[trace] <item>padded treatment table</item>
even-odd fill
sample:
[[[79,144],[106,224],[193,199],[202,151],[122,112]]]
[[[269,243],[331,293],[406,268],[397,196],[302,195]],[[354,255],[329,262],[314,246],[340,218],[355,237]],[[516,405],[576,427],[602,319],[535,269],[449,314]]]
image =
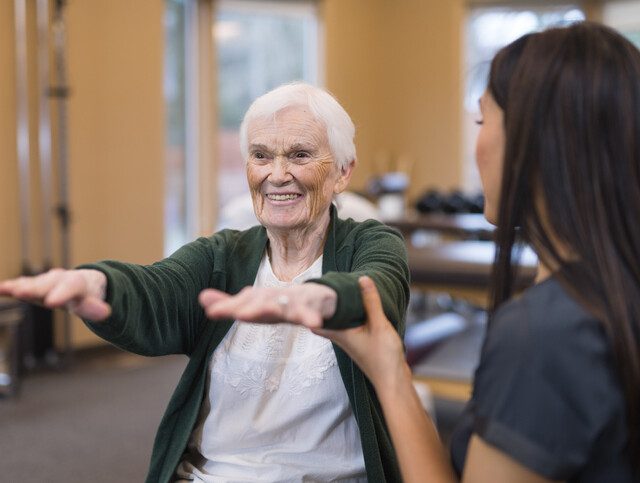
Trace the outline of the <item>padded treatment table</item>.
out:
[[[418,247],[407,244],[409,265],[412,284],[421,288],[432,291],[448,292],[454,297],[465,299],[480,307],[486,308],[488,304],[488,289],[491,277],[495,251],[495,243],[488,241],[453,241]],[[531,249],[524,248],[520,257],[516,281],[516,287],[521,290],[531,284],[534,280],[537,268],[537,257]]]
[[[445,236],[461,239],[472,239],[488,241],[492,241],[495,227],[487,222],[483,214],[456,214],[434,213],[422,214],[414,211],[410,211],[403,218],[397,219],[382,220],[387,224],[397,229],[407,236],[414,232],[421,230],[438,233]]]

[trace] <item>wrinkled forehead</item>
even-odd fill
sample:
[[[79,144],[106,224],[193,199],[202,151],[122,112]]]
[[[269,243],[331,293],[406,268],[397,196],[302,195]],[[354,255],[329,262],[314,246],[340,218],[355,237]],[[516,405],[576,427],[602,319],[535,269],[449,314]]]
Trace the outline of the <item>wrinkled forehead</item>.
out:
[[[318,146],[328,145],[326,128],[323,122],[316,118],[309,108],[305,106],[291,106],[282,109],[273,114],[252,119],[247,126],[247,139],[249,145],[256,144],[268,145],[273,144],[308,144]]]

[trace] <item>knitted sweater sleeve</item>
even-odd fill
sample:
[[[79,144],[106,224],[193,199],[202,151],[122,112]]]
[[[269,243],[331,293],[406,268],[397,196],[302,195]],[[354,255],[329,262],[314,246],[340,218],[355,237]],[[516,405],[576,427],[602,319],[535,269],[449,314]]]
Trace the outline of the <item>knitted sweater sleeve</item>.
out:
[[[153,356],[180,353],[189,354],[194,346],[204,320],[204,313],[198,302],[198,295],[201,290],[210,286],[216,266],[216,246],[222,241],[214,238],[201,238],[184,246],[167,258],[147,266],[108,260],[78,267],[99,270],[107,276],[106,302],[112,306],[112,314],[106,321],[96,322],[85,320],[86,326],[100,337],[125,350],[143,355]]]
[[[406,248],[403,238],[397,231],[383,224],[371,220],[361,224],[352,237],[347,237],[343,244],[337,249],[337,259],[347,261],[346,266],[347,270],[326,273],[320,278],[311,281],[331,287],[338,295],[336,311],[332,317],[324,321],[324,327],[332,329],[346,329],[363,324],[365,320],[365,313],[358,283],[359,276],[366,275],[373,279],[380,294],[383,307],[387,317],[402,335],[404,328],[404,319],[409,297],[409,272]]]

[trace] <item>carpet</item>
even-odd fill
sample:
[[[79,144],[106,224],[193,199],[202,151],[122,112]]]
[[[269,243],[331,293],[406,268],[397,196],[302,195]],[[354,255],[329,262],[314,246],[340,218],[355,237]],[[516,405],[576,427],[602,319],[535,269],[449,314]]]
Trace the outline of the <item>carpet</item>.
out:
[[[0,399],[0,482],[64,482],[68,483],[83,482],[101,483],[143,481],[147,471],[154,435],[170,396],[188,359],[179,355],[156,358],[145,358],[124,353],[111,348],[91,357],[76,357],[71,367],[64,370],[41,370],[24,378],[17,398]]]

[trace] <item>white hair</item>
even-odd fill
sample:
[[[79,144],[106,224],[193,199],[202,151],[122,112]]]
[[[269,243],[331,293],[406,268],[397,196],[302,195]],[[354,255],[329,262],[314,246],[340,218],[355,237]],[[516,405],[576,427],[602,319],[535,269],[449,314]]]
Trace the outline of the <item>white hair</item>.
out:
[[[240,126],[240,147],[243,158],[248,160],[248,145],[247,128],[249,123],[255,119],[273,116],[284,108],[299,106],[308,107],[316,119],[325,125],[330,149],[337,165],[341,169],[347,167],[350,162],[356,160],[356,153],[354,141],[355,127],[349,115],[333,96],[325,90],[305,83],[296,82],[282,85],[257,98],[248,109]]]

